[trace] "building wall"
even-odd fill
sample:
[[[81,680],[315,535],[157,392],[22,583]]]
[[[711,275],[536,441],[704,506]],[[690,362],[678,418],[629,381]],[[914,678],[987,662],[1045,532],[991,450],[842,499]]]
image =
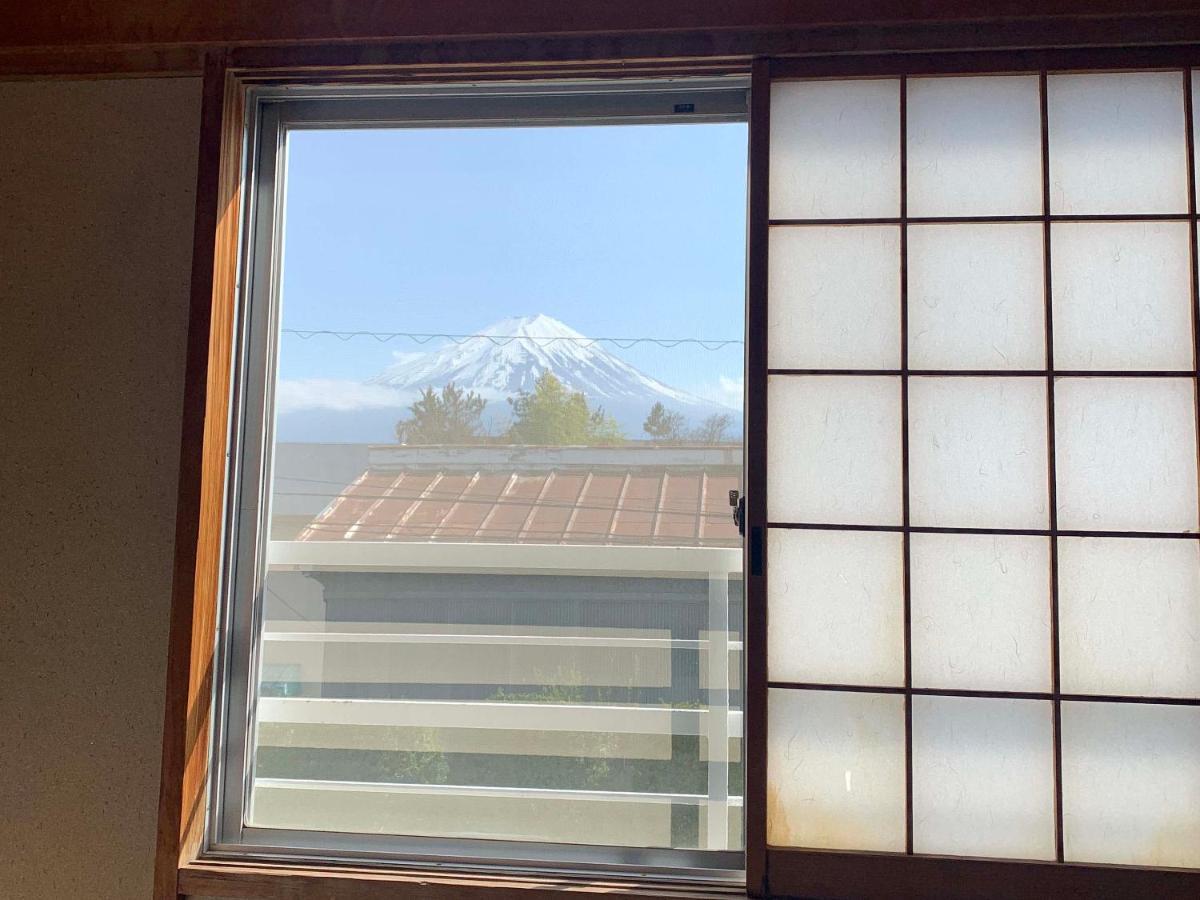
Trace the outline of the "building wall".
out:
[[[165,664],[201,86],[196,78],[0,82],[0,551],[0,896],[9,900],[123,899],[149,897],[153,864]]]

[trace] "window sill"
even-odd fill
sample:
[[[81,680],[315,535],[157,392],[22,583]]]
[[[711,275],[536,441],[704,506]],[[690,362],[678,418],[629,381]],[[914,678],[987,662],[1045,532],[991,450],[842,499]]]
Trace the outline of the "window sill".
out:
[[[669,898],[673,900],[732,900],[746,895],[743,889],[699,887],[676,884],[633,884],[623,881],[602,881],[546,876],[517,877],[500,874],[454,874],[425,871],[383,871],[375,869],[327,868],[279,864],[198,861],[181,866],[178,873],[178,890],[181,895],[246,900],[330,900],[376,900],[380,898],[415,900],[490,900],[559,898],[565,895],[602,895],[609,900],[640,900],[644,898]]]

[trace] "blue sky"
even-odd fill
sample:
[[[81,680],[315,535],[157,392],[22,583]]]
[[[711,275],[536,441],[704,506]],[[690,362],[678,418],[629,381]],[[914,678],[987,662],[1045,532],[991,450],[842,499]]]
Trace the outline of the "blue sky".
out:
[[[670,125],[295,131],[289,136],[283,277],[284,328],[471,333],[504,317],[543,312],[588,335],[741,338],[743,328],[746,136],[743,124],[674,124]],[[305,341],[284,334],[280,354],[280,378],[361,381],[387,367],[395,353],[426,349],[400,338],[384,344],[361,338],[346,343],[324,336]],[[742,348],[714,351],[643,348],[612,351],[673,386],[715,397],[724,381],[741,379]]]

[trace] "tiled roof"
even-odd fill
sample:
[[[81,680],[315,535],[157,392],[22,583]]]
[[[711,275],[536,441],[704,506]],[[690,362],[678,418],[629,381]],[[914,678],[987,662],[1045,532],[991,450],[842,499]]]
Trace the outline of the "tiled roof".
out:
[[[618,447],[590,453],[583,447],[564,452],[501,454],[460,453],[442,458],[443,465],[430,465],[439,456],[425,448],[423,453],[405,453],[406,448],[389,448],[386,454],[373,453],[371,467],[337,496],[298,536],[299,541],[489,542],[498,543],[682,546],[738,546],[740,542],[728,502],[728,491],[741,488],[741,465],[729,465],[729,457],[700,447],[690,454],[678,447],[669,454],[637,447],[623,454]]]

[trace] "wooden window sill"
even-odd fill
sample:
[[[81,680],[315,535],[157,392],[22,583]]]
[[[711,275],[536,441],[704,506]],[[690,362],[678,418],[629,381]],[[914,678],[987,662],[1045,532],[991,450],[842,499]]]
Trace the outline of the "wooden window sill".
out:
[[[456,874],[422,871],[384,871],[360,868],[315,868],[307,865],[198,861],[181,866],[178,873],[178,892],[184,896],[235,898],[239,900],[331,900],[377,900],[382,897],[391,900],[517,900],[557,900],[565,895],[601,895],[612,900],[640,900],[647,897],[668,900],[732,900],[746,896],[744,890],[733,888],[704,888],[675,884],[632,884],[626,881],[583,880],[549,876],[506,876],[502,874]]]

